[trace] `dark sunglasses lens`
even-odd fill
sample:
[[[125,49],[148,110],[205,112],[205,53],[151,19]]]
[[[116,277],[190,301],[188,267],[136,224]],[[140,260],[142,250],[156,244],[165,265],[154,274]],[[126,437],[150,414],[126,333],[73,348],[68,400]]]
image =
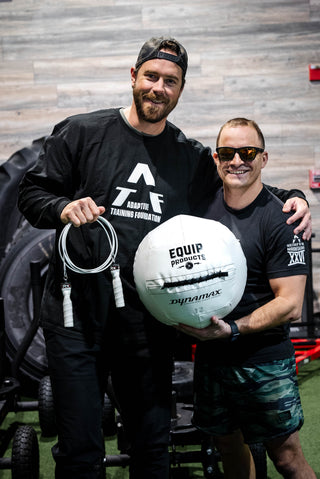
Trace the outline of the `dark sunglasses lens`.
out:
[[[221,147],[218,153],[220,161],[231,161],[233,158],[235,154],[235,150],[232,148],[225,147]]]
[[[255,159],[257,152],[255,148],[250,148],[246,147],[248,148],[242,148],[238,150],[239,152],[240,158],[241,156],[242,161],[247,162],[251,162]]]

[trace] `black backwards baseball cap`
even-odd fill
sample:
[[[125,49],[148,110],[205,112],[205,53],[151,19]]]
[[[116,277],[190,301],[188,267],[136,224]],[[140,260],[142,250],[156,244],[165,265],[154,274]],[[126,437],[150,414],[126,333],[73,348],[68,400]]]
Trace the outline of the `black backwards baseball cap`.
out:
[[[186,73],[188,65],[188,56],[186,51],[182,45],[178,41],[173,38],[169,37],[162,37],[156,38],[154,37],[149,40],[145,42],[140,51],[136,62],[135,67],[137,69],[146,61],[158,58],[159,59],[163,59],[174,62],[183,70],[183,78]],[[176,50],[176,55],[161,51],[161,49],[168,49],[167,42],[174,44],[173,50]]]

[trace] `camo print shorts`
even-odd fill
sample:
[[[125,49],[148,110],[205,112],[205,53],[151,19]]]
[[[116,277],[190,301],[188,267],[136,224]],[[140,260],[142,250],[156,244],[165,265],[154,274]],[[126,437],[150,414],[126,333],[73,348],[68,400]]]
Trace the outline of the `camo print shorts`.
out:
[[[301,428],[304,421],[297,381],[294,358],[262,364],[258,364],[254,367],[216,366],[209,365],[198,356],[195,363],[195,377],[194,381],[195,401],[193,424],[211,435],[227,435],[240,428],[247,443],[258,443],[270,440],[283,435],[290,434]]]

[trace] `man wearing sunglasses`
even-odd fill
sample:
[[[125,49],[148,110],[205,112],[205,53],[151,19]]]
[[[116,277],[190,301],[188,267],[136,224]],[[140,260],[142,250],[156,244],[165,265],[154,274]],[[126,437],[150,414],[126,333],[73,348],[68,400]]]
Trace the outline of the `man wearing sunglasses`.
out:
[[[263,443],[278,472],[286,478],[316,479],[315,474],[303,455],[298,432],[303,423],[303,415],[297,383],[294,350],[289,335],[289,323],[300,318],[308,269],[306,249],[307,245],[300,234],[294,234],[294,226],[286,224],[286,215],[282,210],[282,203],[262,184],[261,173],[268,161],[263,134],[255,122],[242,118],[237,118],[227,122],[219,132],[214,160],[223,185],[212,202],[205,216],[222,223],[231,229],[240,242],[247,260],[247,282],[243,296],[236,308],[223,320],[213,316],[211,325],[203,330],[180,325],[179,329],[199,339],[196,351],[194,388],[195,392],[194,422],[199,428],[216,437],[216,444],[221,453],[224,470],[224,477],[230,479],[255,478],[255,468],[248,444]]]

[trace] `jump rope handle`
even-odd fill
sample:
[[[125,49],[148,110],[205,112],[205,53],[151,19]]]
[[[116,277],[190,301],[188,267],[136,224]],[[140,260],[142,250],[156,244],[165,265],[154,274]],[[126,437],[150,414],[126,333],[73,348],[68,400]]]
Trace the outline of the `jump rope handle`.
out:
[[[111,273],[112,277],[112,281],[114,293],[115,303],[117,308],[120,308],[125,306],[124,298],[121,280],[120,277],[120,269],[119,265],[114,263],[110,268]]]
[[[74,326],[73,315],[73,311],[71,297],[71,284],[67,282],[61,284],[61,288],[63,296],[63,306],[64,322],[64,326],[68,328],[68,327],[72,327]]]

